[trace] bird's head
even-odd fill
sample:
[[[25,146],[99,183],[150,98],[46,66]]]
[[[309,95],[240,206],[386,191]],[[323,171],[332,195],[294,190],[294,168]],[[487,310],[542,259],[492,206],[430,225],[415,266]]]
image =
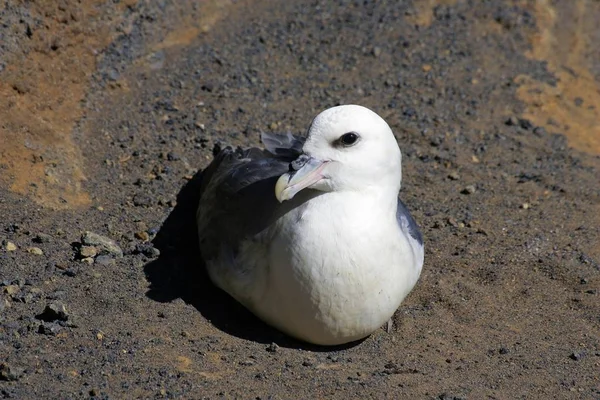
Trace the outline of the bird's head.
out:
[[[309,129],[307,139],[302,149],[302,154],[291,165],[291,171],[282,175],[277,182],[275,190],[277,198],[280,202],[293,198],[297,193],[306,188],[324,192],[332,192],[353,191],[357,192],[375,190],[393,193],[397,197],[401,181],[401,153],[396,140],[388,124],[376,113],[364,107],[356,105],[344,105],[330,108],[320,113],[313,121]]]

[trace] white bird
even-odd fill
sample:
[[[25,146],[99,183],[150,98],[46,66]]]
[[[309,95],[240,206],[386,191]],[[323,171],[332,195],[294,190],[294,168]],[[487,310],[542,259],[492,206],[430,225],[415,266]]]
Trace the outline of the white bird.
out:
[[[202,192],[197,217],[201,250],[211,280],[265,322],[298,339],[318,345],[337,345],[364,338],[387,322],[418,281],[424,260],[424,247],[418,227],[398,196],[401,184],[401,152],[389,125],[373,111],[359,105],[344,105],[325,110],[312,121],[306,138],[289,135],[262,134],[266,151],[255,148],[244,150],[223,149],[203,174]]]

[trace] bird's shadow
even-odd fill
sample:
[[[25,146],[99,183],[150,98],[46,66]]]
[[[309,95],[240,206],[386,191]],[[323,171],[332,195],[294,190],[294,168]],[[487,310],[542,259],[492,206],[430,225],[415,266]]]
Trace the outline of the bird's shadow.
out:
[[[163,224],[153,241],[154,247],[161,251],[159,257],[145,265],[144,271],[150,283],[150,287],[146,294],[149,298],[158,302],[170,302],[178,298],[195,307],[213,325],[224,332],[244,339],[266,344],[274,343],[283,347],[304,349],[314,351],[330,351],[344,349],[355,346],[358,342],[332,347],[317,346],[296,340],[265,324],[227,294],[213,285],[206,271],[199,247],[196,219],[196,213],[200,197],[200,189],[202,181],[202,171],[200,171],[181,189],[177,196],[176,205]]]

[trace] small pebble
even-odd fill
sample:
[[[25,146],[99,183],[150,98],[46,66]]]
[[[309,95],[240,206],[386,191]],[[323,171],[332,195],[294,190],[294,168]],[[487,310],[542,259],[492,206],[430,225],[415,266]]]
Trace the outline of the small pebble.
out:
[[[84,245],[79,250],[79,256],[82,258],[89,258],[94,257],[98,254],[98,250],[96,247],[92,246],[88,246]]]
[[[99,251],[99,254],[108,254],[113,255],[117,257],[122,257],[123,253],[122,249],[113,240],[98,234],[91,232],[87,231],[82,235],[81,242],[83,245],[96,247]]]
[[[4,362],[0,364],[0,381],[17,381],[23,374],[24,370],[20,368],[15,367]]]
[[[145,242],[149,241],[150,238],[148,233],[145,231],[135,232],[135,237]]]
[[[137,244],[133,252],[135,254],[142,254],[150,258],[158,257],[160,254],[160,250],[154,247],[153,247],[151,243],[145,243],[141,244]]]
[[[13,242],[7,241],[5,247],[6,250],[9,251],[14,251],[18,248],[17,247]]]
[[[279,347],[276,343],[272,342],[274,343],[272,343],[266,347],[266,349],[268,352],[275,353],[278,351]]]
[[[582,352],[574,352],[570,354],[569,358],[571,358],[573,360],[577,361],[581,360],[584,356],[584,353]]]
[[[34,242],[37,243],[49,243],[51,240],[51,236],[43,233],[38,233],[33,239]]]
[[[38,328],[38,333],[50,336],[55,336],[59,333],[62,328],[61,326],[55,323],[49,323],[45,322],[41,324],[40,324]]]
[[[43,250],[37,247],[31,247],[27,249],[27,252],[31,254],[38,255],[43,255]]]
[[[460,179],[460,175],[455,171],[453,171],[448,174],[448,178],[452,180],[458,180]]]
[[[526,210],[530,208],[530,204],[528,203],[523,203],[522,205],[521,203],[521,208]]]
[[[447,220],[448,225],[455,227],[458,227],[458,223],[455,218],[451,217],[450,216]]]
[[[101,255],[95,258],[95,263],[98,265],[107,266],[114,265],[115,263],[115,259],[107,255]]]
[[[37,318],[48,322],[57,321],[67,321],[69,318],[69,314],[67,311],[65,304],[59,301],[55,301],[46,305],[46,306],[43,312],[37,316]]]
[[[8,285],[4,287],[4,292],[10,296],[12,296],[18,293],[20,290],[19,286],[14,284],[12,285]]]
[[[466,194],[472,194],[476,192],[476,189],[474,185],[467,185],[462,191],[461,193]]]

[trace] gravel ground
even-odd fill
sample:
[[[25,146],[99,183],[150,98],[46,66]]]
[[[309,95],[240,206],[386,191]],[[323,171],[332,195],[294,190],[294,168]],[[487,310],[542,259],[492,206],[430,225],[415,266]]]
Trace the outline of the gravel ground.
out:
[[[122,0],[77,1],[0,2],[0,382],[0,397],[22,399],[120,398],[293,399],[306,398],[527,399],[600,399],[600,62],[595,45],[600,39],[600,2],[580,0],[296,1],[222,1]],[[378,331],[362,342],[338,348],[309,347],[266,326],[209,283],[198,255],[194,219],[200,173],[220,147],[257,145],[261,131],[303,133],[311,120],[323,108],[344,103],[361,103],[382,115],[394,130],[403,153],[403,199],[422,228],[426,244],[425,267],[417,287],[395,314],[392,332]]]

